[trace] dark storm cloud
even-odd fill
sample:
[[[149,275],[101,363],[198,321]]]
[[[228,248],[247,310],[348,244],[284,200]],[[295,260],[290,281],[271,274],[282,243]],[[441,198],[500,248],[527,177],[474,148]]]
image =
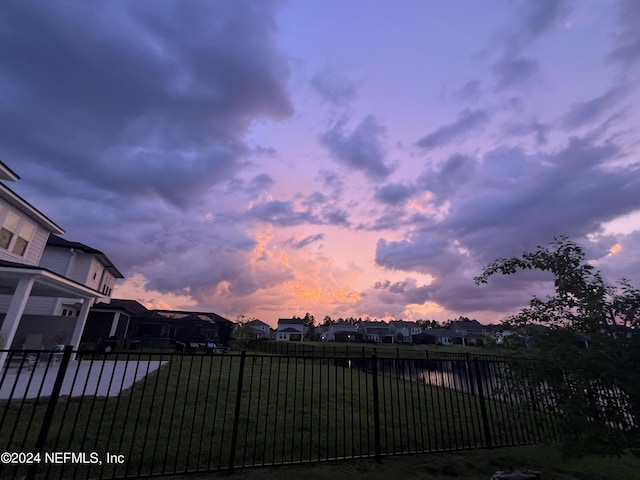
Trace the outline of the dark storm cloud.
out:
[[[325,101],[337,106],[344,106],[357,96],[361,83],[354,80],[343,74],[332,69],[325,69],[315,74],[310,83],[314,89]]]
[[[600,231],[604,222],[640,209],[640,167],[633,165],[613,168],[608,164],[621,156],[620,150],[611,143],[599,143],[589,137],[573,137],[563,148],[551,153],[527,154],[519,149],[500,149],[489,152],[480,158],[456,156],[435,169],[429,168],[416,183],[421,187],[436,192],[436,201],[449,203],[449,213],[442,221],[428,220],[417,226],[406,239],[397,241],[378,240],[375,263],[386,268],[434,275],[436,279],[429,287],[430,299],[453,309],[490,309],[490,302],[483,307],[482,300],[499,299],[494,305],[497,309],[506,298],[505,291],[512,292],[517,300],[503,304],[517,306],[520,297],[514,283],[495,281],[490,287],[479,292],[472,281],[485,265],[497,258],[518,255],[541,244],[547,244],[557,235],[566,234],[577,241],[588,242],[586,235]],[[539,282],[541,290],[547,284],[535,276],[523,278],[528,282]],[[467,174],[473,168],[473,175]]]
[[[320,219],[320,223],[332,225],[348,227],[350,223],[348,217],[348,213],[339,207],[339,203],[336,198],[324,194],[316,191],[306,196],[300,195],[297,197],[301,199],[301,204]]]
[[[447,199],[452,203],[451,213],[441,225],[456,232],[456,236],[466,247],[476,251],[486,251],[493,256],[524,247],[528,249],[549,241],[556,235],[566,234],[578,239],[598,229],[600,224],[618,216],[628,213],[640,207],[640,200],[634,192],[640,191],[640,172],[637,166],[611,168],[606,165],[620,155],[618,148],[611,144],[598,144],[588,137],[580,138],[575,137],[563,148],[553,153],[529,155],[518,149],[496,150],[485,155],[477,165],[478,172],[465,187],[451,192]]]
[[[397,304],[401,305],[414,304],[421,304],[428,300],[430,295],[429,287],[424,285],[419,286],[415,279],[408,278],[403,281],[397,282],[392,282],[388,280],[375,283],[372,288],[375,292],[375,299],[371,298],[373,292],[368,292],[368,302],[380,303],[390,305]],[[384,316],[384,311],[380,313]]]
[[[232,293],[242,295],[291,278],[290,270],[256,266],[250,255],[257,242],[248,233],[247,216],[230,211],[219,213],[226,206],[269,189],[274,180],[263,172],[246,181],[242,169],[274,154],[273,148],[245,144],[248,128],[255,119],[282,119],[293,113],[288,94],[289,67],[286,59],[275,46],[276,24],[274,20],[280,1],[249,2],[159,1],[148,4],[128,2],[96,3],[53,1],[22,2],[3,7],[0,17],[0,103],[0,127],[3,133],[0,157],[19,171],[23,179],[15,188],[64,227],[70,240],[82,241],[106,252],[126,275],[142,271],[148,281],[147,288],[188,294],[203,302],[219,282],[226,281]],[[274,205],[264,207],[263,216],[270,214],[286,223],[289,210]]]
[[[477,80],[469,81],[459,89],[452,92],[452,96],[462,101],[467,102],[474,102],[480,99],[481,95],[481,82]]]
[[[305,210],[297,210],[293,202],[289,201],[274,200],[253,205],[245,214],[246,218],[263,222],[267,222],[278,226],[285,227],[307,224],[312,224],[316,225],[323,224],[347,226],[349,225],[347,212],[339,209],[332,205],[323,206],[319,209],[309,205]]]
[[[493,71],[496,77],[497,89],[503,89],[528,83],[539,73],[539,67],[537,61],[522,55],[506,55],[493,65]]]
[[[615,39],[614,47],[607,57],[608,61],[622,65],[624,67],[629,67],[636,66],[640,61],[640,27],[640,3],[636,0],[618,0],[616,7],[618,15],[619,27]]]
[[[401,205],[395,205],[388,208],[384,209],[382,213],[373,212],[370,216],[373,221],[362,222],[357,225],[358,230],[378,231],[391,230],[397,230],[403,227],[412,227],[416,225],[420,225],[429,220],[428,216],[418,213],[410,213]]]
[[[251,207],[247,212],[247,217],[264,222],[268,222],[280,226],[293,226],[307,223],[316,224],[321,223],[320,219],[312,214],[309,210],[301,211],[296,211],[293,202],[287,201],[274,200],[257,204]]]
[[[491,66],[496,79],[496,89],[503,89],[520,86],[531,82],[539,72],[538,62],[523,53],[531,44],[565,18],[570,11],[568,0],[546,0],[532,1],[521,0],[513,3],[512,18],[504,42],[500,59]]]
[[[471,180],[476,172],[476,159],[469,156],[456,154],[451,156],[436,168],[428,167],[417,179],[417,189],[425,190],[430,192],[435,195],[435,203],[440,204],[447,200],[456,190],[467,188],[466,183]]]
[[[538,0],[534,2],[526,0],[520,0],[512,3],[514,18],[513,26],[507,36],[509,48],[516,50],[521,50],[526,47],[561,21],[570,11],[568,0]]]
[[[255,176],[250,182],[247,186],[247,189],[252,192],[269,190],[273,186],[275,182],[272,177],[267,174],[263,173]]]
[[[313,192],[302,200],[302,204],[308,207],[311,207],[319,205],[324,205],[329,201],[328,197],[320,192]]]
[[[412,196],[415,192],[415,190],[412,186],[399,183],[390,183],[377,188],[375,193],[374,198],[379,201],[386,204],[393,205],[402,204]]]
[[[35,177],[48,177],[53,170],[62,171],[69,181],[135,198],[157,197],[181,206],[188,205],[211,186],[229,178],[242,166],[241,158],[249,153],[242,140],[250,121],[258,115],[281,119],[292,112],[286,89],[288,65],[273,46],[275,4],[271,2],[154,2],[153,9],[130,3],[94,4],[62,2],[20,2],[4,8],[0,23],[0,56],[3,60],[2,87],[4,100],[0,116],[0,124],[6,140],[0,148],[3,158],[20,163]]]
[[[382,239],[377,242],[375,260],[376,264],[395,270],[414,271],[427,274],[433,274],[440,273],[441,269],[453,267],[446,264],[449,260],[447,252],[452,248],[450,242],[446,237],[436,234],[424,233],[416,236],[412,236],[411,240],[389,241]],[[445,258],[445,263],[440,262]]]
[[[489,118],[488,112],[484,110],[471,110],[465,109],[458,115],[458,119],[451,123],[443,125],[419,140],[416,145],[425,149],[431,149],[443,146],[457,140],[463,139],[469,135],[472,131],[485,125]]]
[[[515,122],[504,126],[503,131],[508,135],[520,137],[532,135],[535,141],[537,146],[542,146],[547,144],[549,134],[552,130],[552,125],[536,121],[529,121],[527,122]]]
[[[385,179],[393,170],[385,161],[386,151],[384,144],[385,128],[372,116],[368,116],[349,133],[345,131],[345,122],[341,121],[334,124],[320,136],[320,142],[330,153],[334,160],[354,170],[361,171],[369,178],[373,180]]]
[[[349,227],[350,225],[348,212],[344,210],[338,208],[332,207],[327,207],[321,211],[323,223],[338,226]]]
[[[316,242],[324,239],[324,234],[316,234],[307,236],[301,240],[297,241],[292,238],[288,243],[292,248],[297,249],[301,249],[305,247],[314,242]]]
[[[614,108],[626,97],[627,89],[621,86],[617,86],[612,88],[603,95],[581,102],[575,103],[570,107],[569,112],[563,117],[563,125],[567,128],[574,128],[600,120]]]

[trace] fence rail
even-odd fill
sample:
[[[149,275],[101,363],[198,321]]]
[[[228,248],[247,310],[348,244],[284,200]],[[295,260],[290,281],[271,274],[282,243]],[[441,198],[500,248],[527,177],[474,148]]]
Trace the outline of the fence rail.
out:
[[[69,346],[62,352],[10,351],[0,378],[0,450],[13,453],[17,463],[0,464],[0,478],[130,478],[200,471],[231,471],[235,468],[425,452],[536,443],[554,437],[552,415],[526,408],[523,399],[503,388],[512,378],[504,359],[456,355],[445,358],[392,356],[384,357],[364,351],[322,357],[315,355],[232,352],[221,355],[149,353],[115,353],[73,352]]]

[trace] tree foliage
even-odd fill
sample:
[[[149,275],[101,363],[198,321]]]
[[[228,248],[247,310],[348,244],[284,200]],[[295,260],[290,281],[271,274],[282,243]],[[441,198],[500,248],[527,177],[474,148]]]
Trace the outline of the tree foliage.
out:
[[[554,293],[545,299],[534,296],[526,307],[504,321],[535,347],[524,352],[514,366],[520,377],[529,380],[528,388],[532,385],[543,386],[546,391],[552,392],[552,401],[541,401],[540,397],[530,398],[536,408],[545,407],[556,416],[567,454],[579,454],[587,452],[616,453],[629,446],[638,446],[638,424],[640,417],[640,290],[624,279],[613,285],[606,284],[600,272],[587,262],[583,248],[566,237],[556,237],[549,247],[540,246],[533,252],[526,252],[520,257],[498,259],[486,267],[482,274],[476,278],[476,283],[484,284],[495,274],[510,275],[522,270],[537,270],[551,272],[554,282]]]
[[[256,319],[252,318],[247,318],[245,315],[241,314],[237,316],[234,328],[232,333],[232,337],[236,340],[243,341],[255,340],[257,336],[256,332],[252,327],[252,322]]]

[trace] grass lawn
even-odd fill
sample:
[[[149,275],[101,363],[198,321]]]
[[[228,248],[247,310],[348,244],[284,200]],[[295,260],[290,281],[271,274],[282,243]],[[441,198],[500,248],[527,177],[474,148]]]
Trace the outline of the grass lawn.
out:
[[[548,446],[528,446],[526,447],[511,447],[489,450],[484,449],[455,452],[386,457],[379,463],[372,460],[351,460],[293,466],[236,470],[231,477],[219,473],[187,475],[169,477],[170,480],[212,480],[226,478],[241,480],[297,480],[303,478],[307,480],[387,480],[391,479],[426,480],[489,480],[497,470],[521,469],[525,468],[542,472],[541,480],[638,480],[640,476],[640,457],[629,454],[617,458],[589,456],[578,459],[574,458],[566,459],[559,453],[561,449]]]
[[[348,364],[345,359],[316,358],[312,360],[266,355],[247,355],[242,382],[239,386],[240,355],[208,356],[141,354],[140,360],[167,360],[166,364],[118,397],[60,398],[46,446],[46,451],[105,452],[125,455],[126,465],[83,466],[65,473],[58,467],[40,468],[40,478],[66,478],[65,474],[76,475],[130,476],[228,468],[231,455],[235,455],[234,465],[247,466],[316,461],[348,457],[361,458],[375,454],[374,376],[368,359],[357,359]],[[473,448],[484,445],[485,439],[478,397],[440,386],[445,378],[445,372],[428,371],[429,383],[409,381],[412,374],[410,361],[385,360],[388,369],[377,376],[381,447],[383,453],[414,453],[443,450]],[[46,406],[46,400],[0,404],[0,446],[8,451],[33,451]],[[487,400],[486,404],[493,445],[510,445],[528,443],[545,435],[545,418],[521,411],[505,402]],[[231,449],[238,386],[241,392],[238,414],[237,444]],[[139,357],[131,355],[120,358],[131,360]],[[5,474],[0,464],[0,479]]]
[[[364,343],[324,342],[282,342],[268,341],[266,342],[257,342],[257,349],[262,352],[280,354],[338,356],[369,356],[375,351],[379,357],[396,357],[419,356],[424,355],[426,351],[437,354],[461,354],[502,356],[513,354],[514,350],[500,346],[488,346],[484,347],[476,346],[450,345],[452,346],[430,345],[395,344],[378,343],[380,344]],[[235,349],[242,349],[238,345]]]

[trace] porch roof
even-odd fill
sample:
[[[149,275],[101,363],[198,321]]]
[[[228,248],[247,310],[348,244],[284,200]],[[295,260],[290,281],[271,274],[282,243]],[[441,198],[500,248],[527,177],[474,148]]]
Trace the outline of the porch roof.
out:
[[[14,262],[0,260],[0,294],[13,295],[20,280],[27,278],[34,278],[34,284],[31,292],[31,296],[53,297],[90,298],[94,298],[100,301],[109,300],[106,296],[100,292],[39,266],[26,265]]]

